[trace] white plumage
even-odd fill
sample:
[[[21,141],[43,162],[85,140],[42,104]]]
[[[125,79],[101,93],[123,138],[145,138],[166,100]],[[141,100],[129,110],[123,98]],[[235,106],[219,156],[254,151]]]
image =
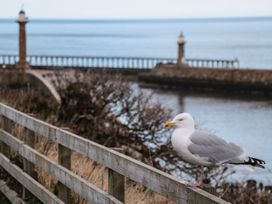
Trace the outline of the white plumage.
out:
[[[181,113],[175,117],[172,121],[166,123],[165,126],[170,127],[175,125],[175,129],[172,134],[171,141],[174,149],[183,160],[189,163],[199,165],[205,166],[209,166],[218,165],[226,163],[241,165],[248,165],[260,167],[264,168],[265,161],[251,157],[249,157],[243,148],[231,142],[228,142],[210,133],[201,131],[195,129],[195,125],[192,116],[188,113]]]

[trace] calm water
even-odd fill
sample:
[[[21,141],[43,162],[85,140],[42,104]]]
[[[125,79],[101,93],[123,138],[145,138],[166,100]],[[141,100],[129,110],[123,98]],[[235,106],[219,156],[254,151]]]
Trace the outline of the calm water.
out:
[[[242,67],[259,68],[272,68],[272,18],[264,19],[234,20],[195,20],[147,21],[32,21],[27,25],[28,35],[28,46],[29,54],[43,55],[69,55],[114,56],[170,57],[175,58],[177,53],[176,41],[180,31],[184,32],[187,41],[186,48],[186,56],[192,58],[219,58],[228,59],[239,58]],[[233,97],[228,95],[218,97],[213,95],[186,94],[181,91],[172,91],[150,90],[155,93],[155,99],[174,110],[173,115],[184,111],[192,113],[199,128],[208,130],[245,147],[251,155],[258,157],[267,161],[268,170],[258,170],[250,174],[239,171],[235,178],[243,179],[254,178],[272,183],[272,156],[272,103],[271,99]],[[0,20],[0,54],[17,54],[17,25],[14,21]]]
[[[214,58],[233,59],[237,57],[240,61],[242,67],[261,68],[272,68],[272,18],[253,19],[243,20],[239,19],[233,20],[168,20],[146,21],[76,21],[41,21],[33,20],[27,25],[28,35],[28,46],[29,54],[66,55],[126,56],[153,57],[168,57],[175,58],[177,54],[177,47],[176,40],[180,32],[183,31],[187,40],[186,49],[186,56],[189,58]],[[0,20],[0,54],[17,54],[17,35],[18,25],[12,20]]]
[[[154,97],[167,107],[173,109],[173,116],[182,112],[188,112],[192,114],[195,120],[197,128],[211,132],[229,141],[231,141],[244,147],[251,156],[265,160],[267,169],[258,169],[253,172],[246,171],[242,168],[237,168],[237,173],[231,178],[236,179],[243,180],[251,178],[257,179],[272,184],[272,159],[271,155],[272,151],[272,99],[262,99],[257,97],[251,98],[247,98],[228,95],[197,94],[189,93],[184,93],[181,91],[169,91],[156,89],[150,91],[154,92]]]

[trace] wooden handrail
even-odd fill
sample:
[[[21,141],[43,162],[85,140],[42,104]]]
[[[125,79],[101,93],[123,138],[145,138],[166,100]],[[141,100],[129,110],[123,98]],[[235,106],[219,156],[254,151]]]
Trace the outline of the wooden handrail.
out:
[[[57,164],[46,157],[37,151],[31,148],[15,137],[8,133],[0,129],[1,141],[9,145],[13,149],[15,150],[22,156],[26,159],[42,169],[43,170],[56,178],[62,183],[89,201],[93,203],[113,203],[120,204],[123,202],[120,202],[112,196],[105,192],[104,192],[95,186],[89,183],[71,171]]]
[[[0,103],[0,115],[1,115],[26,128],[34,132],[38,135],[42,136],[71,150],[79,153],[90,158],[91,159],[132,180],[137,182],[177,203],[189,203],[197,201],[199,203],[227,203],[227,202],[198,188],[191,188],[185,185],[183,181],[166,173],[145,164],[120,153],[74,134],[44,122],[40,120],[18,111],[4,104]],[[14,142],[16,139],[11,139],[12,135],[8,137],[1,137],[7,143],[12,140],[14,144],[9,143],[13,148],[17,148],[23,157],[31,159],[31,162],[37,163],[38,166],[45,165],[52,165],[52,168],[58,168],[59,174],[62,171],[69,175],[68,170],[61,169],[58,165],[54,164],[47,159],[40,156],[39,154],[26,145],[20,142]],[[69,183],[65,183],[65,179],[60,182],[62,182],[70,188]],[[6,135],[5,134],[2,130],[2,135]],[[35,158],[37,157],[41,157],[40,159]],[[54,173],[51,170],[50,173]]]
[[[1,153],[0,154],[0,163],[3,168],[10,174],[20,183],[30,191],[38,198],[43,202],[45,203],[60,204],[64,204],[60,199],[44,187],[34,179],[26,173],[16,165],[14,164],[6,157]]]

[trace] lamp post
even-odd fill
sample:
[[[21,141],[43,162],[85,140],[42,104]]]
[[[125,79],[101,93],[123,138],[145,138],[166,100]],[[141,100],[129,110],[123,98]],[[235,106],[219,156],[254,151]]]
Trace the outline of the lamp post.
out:
[[[23,69],[29,68],[29,66],[26,60],[27,48],[26,47],[26,24],[28,23],[28,19],[26,16],[25,12],[22,9],[19,13],[18,19],[16,21],[19,25],[19,60],[17,64],[16,63],[16,68]]]
[[[179,36],[177,41],[178,45],[178,67],[182,67],[182,66],[185,62],[185,43],[186,43],[183,33],[181,32]]]

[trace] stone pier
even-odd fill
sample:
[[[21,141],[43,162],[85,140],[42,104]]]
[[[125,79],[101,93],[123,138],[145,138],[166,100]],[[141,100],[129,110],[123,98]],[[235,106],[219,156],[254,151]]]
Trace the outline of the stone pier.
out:
[[[149,73],[140,74],[139,78],[140,82],[146,86],[155,86],[169,88],[192,89],[204,90],[217,91],[221,91],[251,93],[256,93],[267,94],[272,95],[272,70],[241,69],[227,68],[205,68],[201,67],[189,68],[181,68],[176,65],[167,65],[163,64],[157,66]]]

